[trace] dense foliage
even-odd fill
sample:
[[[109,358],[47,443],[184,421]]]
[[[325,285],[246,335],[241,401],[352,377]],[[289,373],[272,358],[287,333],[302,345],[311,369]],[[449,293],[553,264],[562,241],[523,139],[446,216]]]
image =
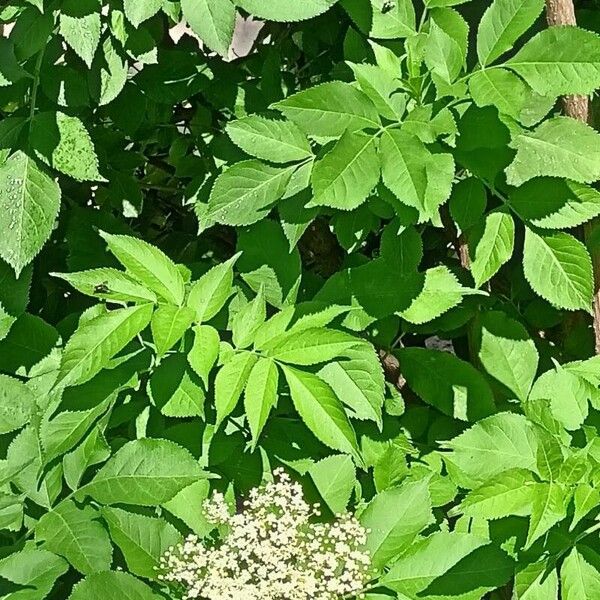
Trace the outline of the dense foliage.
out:
[[[594,230],[600,210],[600,135],[592,126],[563,114],[561,95],[591,95],[600,85],[600,11],[592,0],[577,3],[579,26],[546,27],[543,0],[239,0],[72,0],[7,0],[0,9],[0,424],[0,597],[16,600],[144,600],[181,597],[156,570],[166,550],[191,534],[214,544],[220,534],[201,507],[214,490],[240,511],[249,492],[283,466],[311,502],[321,502],[323,522],[349,510],[366,529],[373,570],[367,599],[599,600],[600,596],[600,358],[594,356],[593,301],[600,232]]]

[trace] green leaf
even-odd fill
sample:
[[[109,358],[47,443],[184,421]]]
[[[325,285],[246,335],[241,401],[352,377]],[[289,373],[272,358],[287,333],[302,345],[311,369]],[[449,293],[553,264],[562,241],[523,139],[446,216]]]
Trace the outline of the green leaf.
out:
[[[203,218],[207,226],[217,223],[240,226],[253,224],[266,216],[273,206],[283,195],[294,170],[295,166],[282,168],[271,166],[253,159],[233,164],[217,178],[211,192],[206,213]]]
[[[90,92],[95,101],[101,106],[106,105],[115,100],[124,88],[127,81],[128,71],[128,64],[122,55],[122,52],[114,41],[112,37],[107,37],[102,45],[102,52],[97,54],[88,76]]]
[[[311,147],[305,135],[292,121],[268,119],[257,115],[252,115],[229,123],[226,128],[227,133],[233,142],[249,155],[275,163],[284,163],[303,160],[312,156]]]
[[[538,441],[532,424],[522,415],[504,412],[483,419],[461,434],[448,442],[443,442],[443,446],[452,450],[450,454],[446,455],[453,465],[460,469],[466,487],[474,488],[502,472],[516,468],[536,470]]]
[[[531,179],[518,188],[511,191],[509,199],[510,204],[522,219],[526,220],[536,227],[547,229],[565,229],[575,227],[588,221],[600,214],[600,192],[589,186],[580,184],[576,182],[550,177]]]
[[[90,496],[100,504],[137,504],[147,506],[159,505],[169,500],[185,487],[207,476],[198,463],[187,450],[170,441],[159,439],[138,439],[127,443],[118,450],[89,483],[80,488],[76,497]]]
[[[192,284],[186,304],[196,311],[196,319],[199,323],[206,322],[213,318],[221,309],[232,293],[233,273],[233,266],[239,257],[238,253],[228,260],[213,267],[198,280]]]
[[[560,570],[561,588],[563,600],[593,600],[600,596],[600,574],[596,568],[588,563],[575,546],[571,551],[564,561]]]
[[[101,30],[101,3],[97,0],[66,0],[61,6],[59,21],[59,32],[65,41],[86,64],[89,69],[100,40]]]
[[[465,231],[477,223],[484,214],[487,202],[487,196],[485,188],[481,182],[476,177],[470,177],[460,181],[453,187],[451,196],[449,202],[449,212],[461,231]]]
[[[244,399],[244,406],[246,415],[252,436],[253,446],[255,446],[271,410],[275,405],[277,401],[278,380],[279,378],[277,367],[274,361],[266,358],[261,357],[256,361],[249,374],[245,390]]]
[[[82,477],[88,467],[103,462],[109,458],[110,454],[110,449],[101,432],[97,425],[80,445],[74,450],[64,456],[62,462],[65,481],[71,490],[76,490],[79,486]]]
[[[554,418],[558,421],[568,430],[578,430],[588,416],[588,405],[589,389],[584,380],[576,375],[561,367],[557,367],[542,374],[536,381],[530,393],[529,400],[533,401],[537,399],[548,400],[550,404],[550,410]]]
[[[483,376],[470,364],[447,352],[422,348],[403,348],[398,355],[402,372],[410,388],[423,400],[449,416],[462,420],[474,421],[492,414],[495,410],[492,391]]]
[[[431,219],[436,213],[439,206],[445,202],[450,196],[454,174],[454,161],[450,154],[432,154],[417,137],[396,129],[385,131],[381,138],[380,153],[383,181],[402,203],[417,208],[420,222]]]
[[[160,9],[163,3],[162,0],[124,0],[123,5],[125,15],[130,22],[137,28],[141,23],[154,16]]]
[[[424,47],[424,58],[427,66],[430,70],[432,74],[440,78],[446,83],[451,83],[455,81],[462,69],[464,62],[464,56],[458,43],[440,27],[436,24],[435,20],[430,22],[430,31]]]
[[[326,11],[339,0],[306,0],[301,3],[294,2],[291,0],[273,0],[267,4],[260,0],[236,0],[236,4],[248,12],[260,18],[275,21],[281,21],[285,22],[298,21],[309,19]]]
[[[96,519],[99,515],[94,509],[88,506],[79,509],[73,501],[69,500],[61,503],[51,511],[43,515],[37,524],[35,529],[36,541],[43,542],[44,548],[64,557],[79,571],[84,574],[93,573],[110,569],[112,558],[112,547],[106,530]]]
[[[94,146],[87,130],[79,118],[66,115],[60,112],[43,112],[33,117],[30,141],[37,156],[49,164],[55,169],[79,181],[105,181],[98,169],[98,161]]]
[[[353,489],[356,483],[356,473],[354,465],[351,458],[347,455],[332,455],[317,462],[311,466],[308,472],[318,491],[328,507],[334,515],[343,514],[346,510]]]
[[[89,296],[120,302],[140,302],[145,303],[150,302],[155,303],[157,299],[155,294],[122,271],[112,268],[103,267],[72,273],[52,273],[52,275],[64,280],[80,292]]]
[[[17,379],[6,375],[0,374],[0,435],[9,433],[22,427],[27,424],[36,408],[36,397],[29,387]]]
[[[103,572],[91,574],[74,586],[71,594],[67,600],[158,600],[162,597],[154,593],[150,587],[132,575],[128,573],[120,571],[107,571]]]
[[[197,325],[193,327],[194,337],[194,342],[187,356],[189,364],[197,375],[200,376],[206,387],[208,387],[209,378],[209,374],[217,360],[218,356],[220,339],[218,331],[209,325]]]
[[[47,475],[39,479],[42,472],[44,459],[43,450],[37,431],[30,425],[21,431],[13,440],[7,450],[7,465],[10,471],[14,473],[10,478],[14,486],[34,502],[49,510],[62,490],[62,476],[60,464],[48,469]]]
[[[438,317],[460,303],[465,293],[471,293],[469,289],[462,286],[458,281],[455,275],[444,265],[428,269],[425,273],[422,285],[408,307],[397,313],[410,323],[419,324],[426,323]]]
[[[21,151],[16,151],[0,167],[0,228],[3,233],[0,243],[0,256],[14,268],[17,278],[24,268],[38,253],[50,235],[60,207],[61,193],[58,184],[36,165],[34,161]]]
[[[44,418],[41,423],[39,429],[40,440],[44,449],[46,463],[67,452],[79,443],[97,419],[105,413],[113,400],[112,396],[91,409],[79,411],[61,411],[52,419]]]
[[[488,214],[483,222],[469,235],[469,252],[471,260],[470,269],[476,284],[478,288],[491,279],[506,262],[511,258],[514,248],[515,225],[512,216],[508,213],[497,211]]]
[[[514,44],[534,23],[544,8],[544,0],[494,0],[494,2],[489,6],[481,19],[477,35],[477,55],[482,66],[492,63],[500,56],[512,48]]]
[[[409,37],[415,35],[416,31],[415,11],[412,0],[398,0],[390,3],[385,0],[365,0],[361,1],[351,0],[342,0],[341,4],[360,29],[371,38],[384,39],[393,39],[401,37]]]
[[[574,496],[574,515],[569,530],[572,531],[577,524],[592,510],[600,504],[600,492],[597,488],[585,483],[580,483],[575,487]]]
[[[333,391],[352,412],[351,416],[358,419],[371,419],[381,427],[382,423],[382,410],[384,399],[385,382],[380,360],[371,345],[362,343],[344,351],[344,360],[327,363],[318,373],[319,377],[329,384]]]
[[[540,95],[553,97],[566,94],[590,94],[600,86],[600,37],[595,33],[571,26],[558,26],[544,29],[527,42],[506,64],[519,75]]]
[[[292,399],[295,407],[304,422],[314,435],[323,443],[332,448],[353,455],[356,459],[360,458],[355,432],[340,402],[336,397],[330,387],[316,375],[283,365],[282,368],[289,386]]]
[[[217,413],[216,425],[219,426],[223,421],[235,408],[246,384],[251,371],[258,358],[257,355],[246,352],[242,352],[233,355],[233,357],[224,364],[217,374],[214,385],[215,393],[215,405]]]
[[[359,83],[361,89],[372,101],[381,115],[390,120],[395,121],[401,120],[405,112],[407,101],[406,94],[400,93],[399,82],[389,72],[379,66],[367,64],[361,64],[349,63],[357,82]]]
[[[311,180],[313,192],[313,197],[307,207],[322,206],[328,206],[344,210],[351,210],[363,203],[379,181],[379,162],[377,154],[377,139],[373,136],[368,136],[355,133],[345,132],[330,152],[316,162],[312,172]]]
[[[531,518],[526,543],[524,547],[526,549],[530,548],[533,543],[547,532],[552,527],[557,523],[565,518],[567,513],[567,507],[570,497],[564,487],[554,482],[546,483],[536,483],[533,497]]]
[[[526,227],[523,263],[525,277],[535,292],[555,306],[569,310],[591,310],[593,291],[593,279],[591,259],[586,247],[574,237],[566,233],[561,232],[545,235],[539,235]]]
[[[520,134],[513,140],[512,145],[518,150],[514,160],[506,170],[508,184],[516,186],[521,185],[532,178],[541,176],[562,177],[582,183],[590,183],[600,179],[600,134],[584,123],[569,117],[556,117],[544,122],[533,131]]]
[[[490,520],[504,518],[512,515],[525,516],[531,514],[532,504],[535,493],[535,480],[532,473],[524,469],[513,469],[503,472],[485,482],[482,486],[470,491],[461,503],[453,512],[475,518],[482,518]]]
[[[196,379],[187,367],[185,356],[179,353],[175,353],[162,360],[158,366],[151,375],[147,389],[153,403],[165,416],[180,418],[196,416],[204,417],[205,394]]]
[[[456,532],[439,531],[415,544],[397,561],[393,564],[389,572],[381,578],[381,583],[387,587],[402,594],[416,597],[417,593],[423,590],[436,579],[448,571],[461,560],[477,549],[489,543],[487,539],[473,534]]]
[[[310,365],[329,361],[339,356],[360,343],[359,339],[347,333],[331,329],[314,327],[298,331],[292,330],[284,335],[276,338],[274,343],[270,344],[265,350],[266,355],[278,361],[299,365]]]
[[[558,600],[559,596],[559,583],[556,568],[547,573],[548,566],[545,561],[535,563],[531,563],[518,571],[515,576],[515,583],[514,587],[518,600]]]
[[[480,322],[481,327],[478,357],[486,371],[510,390],[522,401],[526,400],[537,371],[538,363],[538,353],[534,343],[523,326],[518,322],[498,311],[491,311],[482,315]]]
[[[77,385],[88,381],[108,364],[111,358],[121,350],[150,323],[153,308],[150,303],[129,308],[123,308],[104,313],[86,322],[78,328],[68,341],[64,349],[56,385],[69,386]]]
[[[406,483],[398,487],[388,489],[376,495],[360,516],[360,523],[369,530],[366,546],[372,558],[372,563],[377,569],[381,569],[396,557],[408,549],[419,533],[429,524],[433,521],[433,516],[427,480],[423,479],[419,481]]]
[[[346,130],[355,131],[367,128],[379,129],[380,123],[377,110],[367,95],[349,84],[338,81],[334,81],[318,85],[290,96],[283,100],[274,104],[273,107],[281,112],[289,119],[293,121],[306,133],[321,136],[341,136]]]
[[[229,0],[181,0],[181,8],[184,16],[190,27],[202,40],[209,48],[226,58],[233,36],[236,13],[234,4]]]
[[[46,550],[28,548],[8,555],[0,560],[0,577],[25,588],[5,596],[5,600],[39,600],[44,598],[50,593],[57,579],[66,573],[69,565],[60,557]]]
[[[183,302],[185,290],[183,278],[176,265],[161,250],[142,240],[130,236],[109,234],[105,232],[100,232],[101,237],[106,241],[109,249],[126,269],[129,274],[155,293],[169,302],[180,306]]]
[[[474,102],[478,107],[495,106],[501,112],[518,120],[532,94],[525,83],[513,73],[503,68],[475,71],[469,79],[469,89]]]
[[[128,570],[135,575],[152,579],[156,579],[160,558],[168,549],[181,541],[181,535],[174,526],[163,519],[151,517],[112,507],[102,507],[101,514],[108,526],[111,537],[123,554]]]
[[[202,511],[198,510],[204,500],[208,498],[210,491],[210,483],[206,480],[201,480],[186,487],[170,500],[162,505],[165,509],[185,523],[193,532],[202,537],[206,536],[214,529],[214,525],[207,521]]]
[[[244,305],[234,316],[232,320],[232,333],[233,343],[236,348],[245,348],[251,345],[258,329],[264,322],[266,318],[266,304],[264,292],[264,288],[262,286],[254,299]]]
[[[163,356],[169,350],[179,341],[190,326],[194,320],[196,314],[194,310],[187,306],[177,306],[170,304],[161,304],[153,314],[150,324],[153,338],[159,356]]]

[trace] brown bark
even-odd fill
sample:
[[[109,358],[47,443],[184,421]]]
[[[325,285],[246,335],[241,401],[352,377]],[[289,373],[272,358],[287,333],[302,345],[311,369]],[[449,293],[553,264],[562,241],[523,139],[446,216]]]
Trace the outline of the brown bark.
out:
[[[576,18],[573,0],[546,0],[546,15],[549,26],[576,25]],[[593,320],[595,339],[595,348],[596,354],[600,354],[600,253],[594,249],[590,249],[592,256],[594,279]],[[587,123],[589,121],[590,113],[589,101],[587,96],[575,95],[562,97],[564,113],[568,116]],[[599,222],[595,220],[584,225],[584,236],[586,241],[590,239],[593,230]]]

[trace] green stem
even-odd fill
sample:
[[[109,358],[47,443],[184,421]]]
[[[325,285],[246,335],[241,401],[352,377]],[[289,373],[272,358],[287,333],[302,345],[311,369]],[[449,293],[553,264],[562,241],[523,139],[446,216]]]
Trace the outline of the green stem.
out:
[[[33,81],[30,99],[29,122],[29,131],[31,135],[31,130],[36,106],[38,89],[40,81],[40,76],[42,63],[45,51],[45,47],[41,49],[37,56],[35,65],[34,70],[34,81]]]

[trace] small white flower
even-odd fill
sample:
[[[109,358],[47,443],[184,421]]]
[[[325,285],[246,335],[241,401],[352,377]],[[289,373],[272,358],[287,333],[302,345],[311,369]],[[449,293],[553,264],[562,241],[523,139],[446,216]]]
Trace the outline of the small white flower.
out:
[[[191,535],[175,548],[170,548],[161,559],[161,581],[182,585],[185,600],[335,600],[343,596],[360,595],[371,573],[371,558],[364,548],[367,532],[351,514],[339,515],[333,523],[312,523],[311,519],[320,514],[318,505],[310,505],[304,501],[301,486],[292,480],[282,468],[274,471],[274,481],[261,488],[251,490],[240,514],[230,515],[224,496],[217,492],[204,503],[205,514],[211,523],[228,526],[228,534],[217,547],[207,547],[195,536]]]

